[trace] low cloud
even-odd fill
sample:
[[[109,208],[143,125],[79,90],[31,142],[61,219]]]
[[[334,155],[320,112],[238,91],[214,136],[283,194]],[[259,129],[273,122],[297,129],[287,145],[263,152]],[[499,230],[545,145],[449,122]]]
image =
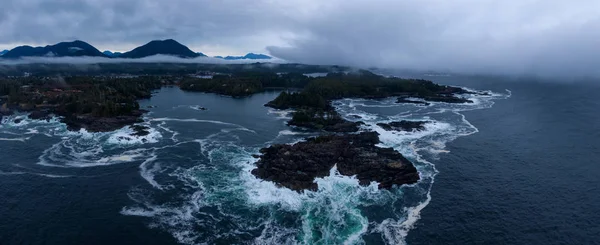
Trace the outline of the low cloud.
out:
[[[460,0],[454,1],[422,0],[387,1],[383,0],[365,1],[348,0],[344,1],[329,1],[322,11],[300,21],[307,35],[290,41],[288,47],[276,46],[267,47],[271,54],[280,58],[297,62],[324,64],[338,64],[369,67],[399,68],[474,73],[556,75],[600,75],[600,50],[598,43],[600,36],[600,1],[585,0],[571,1],[536,1],[528,0],[522,1]]]
[[[566,75],[600,76],[600,50],[597,43],[600,37],[600,0],[575,0],[571,1],[553,0],[363,0],[291,0],[283,1],[261,0],[252,1],[240,0],[175,0],[171,1],[149,0],[4,0],[0,12],[0,45],[29,44],[43,45],[76,39],[85,40],[101,49],[113,49],[125,51],[154,39],[174,38],[195,50],[211,54],[239,54],[268,51],[272,55],[287,61],[314,64],[334,64],[364,67],[398,68],[469,73]]]
[[[93,57],[25,57],[18,59],[0,59],[0,65],[9,66],[27,64],[92,64],[115,63],[170,63],[193,64],[247,64],[260,62],[263,63],[269,62],[270,63],[284,63],[287,62],[279,59],[268,59],[264,60],[258,59],[253,60],[249,59],[237,60],[228,60],[210,57],[183,58],[165,55],[156,55],[137,59],[115,58]]]

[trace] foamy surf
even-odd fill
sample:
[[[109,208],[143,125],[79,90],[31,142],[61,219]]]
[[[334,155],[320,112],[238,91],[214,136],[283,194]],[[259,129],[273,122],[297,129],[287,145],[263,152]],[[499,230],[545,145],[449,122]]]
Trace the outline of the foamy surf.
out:
[[[395,99],[374,100],[346,99],[332,102],[343,117],[349,120],[366,122],[362,129],[380,133],[381,147],[392,147],[411,160],[421,175],[421,182],[387,190],[379,190],[376,183],[362,187],[354,177],[340,175],[334,167],[328,176],[316,179],[318,190],[299,193],[256,178],[250,172],[255,168],[253,154],[257,154],[260,146],[244,144],[244,135],[253,130],[230,122],[194,119],[157,118],[149,120],[163,126],[168,122],[208,123],[223,127],[212,134],[192,142],[197,145],[198,156],[189,159],[190,165],[169,166],[169,162],[161,160],[160,152],[152,151],[154,155],[145,155],[139,170],[151,189],[143,192],[137,189],[132,190],[131,197],[138,205],[123,208],[121,214],[148,217],[151,221],[150,227],[158,227],[168,231],[182,244],[209,244],[227,241],[237,243],[251,241],[255,244],[363,244],[365,235],[379,234],[382,244],[405,244],[405,238],[418,221],[421,213],[432,199],[431,192],[437,171],[431,160],[436,159],[438,155],[448,153],[445,145],[457,138],[478,132],[477,128],[469,122],[461,112],[491,107],[496,99],[507,98],[510,94],[493,93],[463,95],[475,103],[464,104],[432,103],[428,106],[395,103]],[[387,131],[376,124],[402,120],[429,121],[424,126],[424,130],[408,132]],[[277,133],[271,142],[285,140],[289,143],[299,141],[312,133],[287,128]],[[174,196],[168,202],[153,200],[153,191]],[[275,119],[284,119],[289,112],[269,110]],[[171,126],[172,135],[178,134]],[[173,188],[167,188],[167,184],[173,184]]]

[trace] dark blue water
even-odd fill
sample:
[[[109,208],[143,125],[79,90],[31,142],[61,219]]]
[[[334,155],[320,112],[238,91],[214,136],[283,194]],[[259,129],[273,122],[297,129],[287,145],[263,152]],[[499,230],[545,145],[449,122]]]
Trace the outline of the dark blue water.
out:
[[[343,116],[360,115],[367,124],[364,130],[378,130],[384,146],[396,148],[414,162],[424,179],[419,183],[389,191],[376,190],[375,185],[360,187],[354,179],[337,175],[334,170],[329,177],[318,180],[320,190],[300,195],[256,179],[249,174],[253,161],[252,154],[273,143],[291,143],[310,135],[287,127],[285,114],[261,106],[276,96],[277,92],[259,94],[242,100],[208,94],[182,92],[176,88],[164,88],[142,105],[154,105],[144,124],[153,128],[152,134],[143,138],[127,137],[127,128],[111,133],[68,132],[61,123],[26,121],[17,125],[6,120],[0,129],[0,244],[248,244],[338,244],[342,243],[393,244],[398,243],[419,244],[595,244],[599,235],[600,197],[598,193],[600,170],[600,117],[597,112],[600,104],[595,95],[599,88],[592,85],[504,81],[468,78],[438,77],[434,81],[496,92],[493,97],[475,97],[476,105],[456,105],[436,104],[430,107],[395,104],[391,101],[343,100],[334,103]],[[388,133],[375,126],[377,122],[402,119],[432,121],[424,133]],[[207,111],[197,110],[197,106],[207,107]]]
[[[499,83],[491,81],[462,81],[465,86],[494,89],[499,88],[509,88],[513,95],[509,100],[500,100],[490,109],[465,112],[467,119],[479,128],[479,133],[457,139],[448,146],[450,153],[442,156],[436,163],[439,173],[432,191],[433,200],[422,214],[422,218],[408,237],[408,243],[413,244],[600,244],[600,118],[600,101],[598,94],[600,87],[591,84],[535,83],[525,80]],[[453,84],[461,84],[461,80],[453,80]]]

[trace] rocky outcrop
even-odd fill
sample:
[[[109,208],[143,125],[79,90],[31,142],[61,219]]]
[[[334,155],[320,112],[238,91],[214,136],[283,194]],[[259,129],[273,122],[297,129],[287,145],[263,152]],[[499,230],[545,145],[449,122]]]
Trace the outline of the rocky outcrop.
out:
[[[47,110],[39,110],[35,111],[32,111],[28,116],[29,119],[38,120],[50,120],[52,117],[52,112],[51,112]]]
[[[453,94],[446,94],[442,93],[444,94],[440,94],[428,96],[422,96],[415,94],[416,95],[406,96],[399,96],[396,103],[402,103],[415,104],[424,105],[426,106],[431,104],[427,102],[424,102],[426,101],[433,102],[456,103],[473,103],[473,101],[464,98],[458,97]],[[410,100],[411,97],[418,98],[425,100],[423,101]],[[468,92],[463,92],[466,93],[470,93]]]
[[[392,148],[382,148],[375,146],[379,141],[378,134],[374,132],[364,132],[359,134],[333,135],[322,136],[308,139],[304,142],[297,143],[293,145],[274,145],[260,150],[262,154],[256,164],[257,168],[251,173],[261,179],[274,182],[281,186],[289,188],[300,192],[304,190],[315,190],[319,187],[314,182],[315,178],[327,176],[335,165],[342,175],[357,177],[361,185],[367,185],[374,181],[379,183],[379,188],[388,189],[395,185],[399,185],[416,183],[419,179],[419,175],[413,164]]]
[[[426,96],[422,97],[424,100],[429,101],[435,102],[454,103],[473,103],[473,101],[463,98],[454,96],[452,95],[438,95],[434,96]]]
[[[422,101],[410,100],[407,98],[411,98],[406,96],[401,96],[400,98],[399,96],[396,102],[397,103],[414,104],[427,106],[431,104],[430,103]]]
[[[139,123],[143,121],[140,117],[147,111],[141,110],[135,110],[129,115],[110,117],[96,117],[89,115],[71,115],[61,118],[61,121],[66,124],[68,129],[73,131],[77,131],[83,128],[90,132],[106,132],[113,131],[132,124]]]
[[[133,125],[129,127],[134,131],[131,135],[134,136],[141,137],[146,136],[150,134],[149,129],[150,131],[150,128],[146,126],[140,125]]]
[[[399,122],[381,123],[376,124],[387,131],[420,131],[425,130],[425,129],[424,125],[429,122],[425,121],[408,121],[404,120]]]

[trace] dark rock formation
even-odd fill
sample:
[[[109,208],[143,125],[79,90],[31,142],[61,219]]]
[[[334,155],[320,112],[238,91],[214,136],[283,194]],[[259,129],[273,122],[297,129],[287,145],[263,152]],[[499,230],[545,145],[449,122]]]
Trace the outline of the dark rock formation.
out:
[[[419,175],[413,164],[392,148],[382,148],[374,146],[380,142],[376,132],[365,132],[358,134],[336,135],[320,136],[292,145],[275,145],[261,149],[262,155],[256,164],[257,168],[253,170],[252,174],[260,178],[297,191],[310,190],[316,190],[318,186],[314,182],[315,178],[327,176],[335,165],[342,175],[351,176],[356,175],[361,185],[367,185],[374,181],[379,182],[379,188],[387,189],[395,185],[399,185],[416,183],[419,179]]]
[[[402,97],[398,97],[397,102],[395,103],[399,103],[416,104],[423,105],[427,106],[431,104],[430,103],[422,101],[409,100],[408,97],[404,96]]]
[[[356,132],[363,123],[361,122],[353,122],[347,121],[340,116],[334,109],[328,111],[309,109],[300,109],[292,113],[292,119],[288,121],[288,125],[293,126],[301,127],[314,130],[321,130],[331,132],[341,133],[348,132]]]
[[[50,111],[46,110],[39,110],[35,111],[32,111],[28,116],[29,119],[38,120],[50,120],[52,116],[52,114]]]
[[[429,122],[425,121],[408,121],[404,120],[399,122],[383,123],[378,123],[377,125],[387,131],[411,131],[415,130],[417,131],[421,131],[425,129],[424,125]]]
[[[146,126],[138,125],[133,125],[129,127],[134,131],[131,135],[141,137],[146,136],[150,134],[149,130],[150,128]]]
[[[139,123],[143,121],[141,117],[146,111],[142,110],[134,111],[129,115],[110,117],[96,117],[89,115],[71,115],[64,117],[61,121],[67,125],[68,129],[73,131],[77,131],[83,128],[90,132],[104,132],[113,131],[121,128],[128,125]]]
[[[396,103],[408,103],[413,104],[430,105],[430,103],[422,101],[419,101],[409,100],[410,97],[420,98],[427,101],[434,102],[457,103],[473,103],[472,101],[464,98],[458,97],[453,94],[445,94],[444,93],[440,94],[427,96],[414,95],[410,96],[402,96],[398,97],[398,99]],[[462,92],[465,93],[470,93],[468,92]]]
[[[427,101],[437,102],[452,103],[473,103],[473,101],[463,98],[458,97],[451,95],[438,95],[434,96],[427,96],[421,97]]]

